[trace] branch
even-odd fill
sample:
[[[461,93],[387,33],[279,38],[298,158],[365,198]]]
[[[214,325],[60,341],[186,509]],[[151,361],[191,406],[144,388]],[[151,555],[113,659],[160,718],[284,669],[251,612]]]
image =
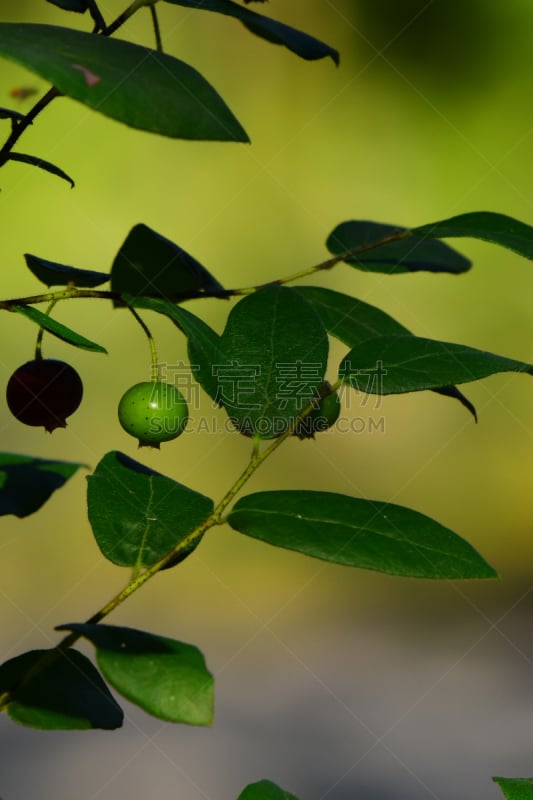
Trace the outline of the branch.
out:
[[[9,158],[12,149],[24,132],[43,109],[55,98],[62,94],[53,86],[30,110],[25,116],[14,124],[11,133],[0,150],[0,167],[4,165]]]
[[[226,289],[202,290],[173,295],[172,301],[178,303],[193,299],[212,298],[226,299],[235,296],[242,296],[247,295],[273,284],[284,285],[319,272],[330,270],[342,261],[364,253],[388,243],[406,238],[411,235],[410,230],[402,230],[393,233],[376,241],[350,249],[299,272],[259,285]],[[60,290],[21,298],[7,299],[0,302],[0,310],[12,310],[12,306],[30,305],[57,300],[84,298],[98,298],[125,302],[120,292],[91,289],[79,289],[75,287],[70,287]]]

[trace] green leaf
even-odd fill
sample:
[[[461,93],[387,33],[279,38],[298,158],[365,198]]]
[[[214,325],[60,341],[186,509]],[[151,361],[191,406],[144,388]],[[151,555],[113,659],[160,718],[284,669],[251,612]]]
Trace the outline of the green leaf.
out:
[[[73,649],[62,651],[55,650],[34,650],[11,659],[0,666],[0,693],[9,691],[12,697],[7,707],[8,714],[14,721],[26,726],[43,729],[87,729],[91,728],[116,729],[123,724],[123,714],[95,667],[85,656]]]
[[[73,187],[75,184],[72,178],[65,172],[55,165],[38,157],[30,155],[12,152],[8,156],[8,160],[24,163],[39,168],[65,180]]]
[[[512,778],[494,777],[493,779],[500,787],[504,795],[507,800],[533,800],[533,779],[529,778]]]
[[[285,791],[270,781],[263,780],[256,783],[248,785],[239,796],[238,800],[298,800],[295,796]]]
[[[332,290],[311,286],[305,287],[299,286],[297,290],[311,303],[321,318],[328,332],[347,345],[352,348],[369,339],[386,335],[412,335],[410,331],[390,316],[376,307],[344,294]],[[431,390],[436,393],[458,400],[473,416],[477,421],[477,413],[473,404],[455,386],[444,386]]]
[[[237,502],[228,516],[228,523],[235,529],[246,535],[273,545],[339,564],[363,568],[400,576],[441,579],[493,578],[497,574],[468,543],[450,530],[427,516],[400,506],[333,493],[306,491],[272,491],[247,495]]]
[[[438,388],[450,384],[459,384],[476,380],[498,373],[511,371],[533,373],[533,366],[526,363],[472,348],[464,345],[438,341],[412,336],[383,336],[362,343],[351,350],[341,363],[338,376],[357,390],[373,394],[392,394]]]
[[[182,300],[210,291],[223,291],[221,284],[195,259],[177,245],[143,224],[138,224],[131,230],[114,260],[111,271],[111,288],[114,292],[140,296],[162,297],[168,300]]]
[[[176,138],[247,142],[248,138],[244,130],[212,86],[192,67],[166,54],[124,41],[55,26],[18,23],[0,23],[0,54],[38,74],[51,83],[63,94],[81,102],[107,116],[133,127]]]
[[[47,286],[72,284],[78,287],[87,288],[92,288],[100,285],[110,280],[110,274],[99,272],[76,268],[54,262],[29,254],[24,255],[26,264],[35,277]]]
[[[59,626],[58,630],[71,630],[81,634],[95,645],[98,664],[106,680],[126,698],[153,716],[167,721],[202,726],[211,725],[213,717],[213,677],[207,669],[203,655],[196,647],[168,638],[125,627],[96,624],[71,624]]]
[[[415,236],[429,236],[439,238],[446,238],[467,237],[479,239],[496,244],[511,250],[528,259],[533,259],[533,227],[503,214],[491,212],[472,212],[411,229],[410,233]]]
[[[218,382],[215,373],[214,366],[220,363],[219,351],[220,337],[202,320],[191,312],[166,300],[146,297],[135,298],[128,295],[123,295],[123,299],[127,304],[137,308],[148,309],[164,315],[173,321],[188,338],[188,351],[191,369],[196,379],[211,398],[217,402]]]
[[[338,66],[339,60],[339,55],[337,51],[315,38],[289,26],[242,7],[230,0],[165,0],[170,3],[187,7],[216,12],[238,19],[252,33],[274,44],[283,45],[299,56],[307,60],[315,60],[330,56]]]
[[[154,471],[119,452],[114,451],[105,455],[98,465],[93,475],[88,477],[88,515],[97,543],[105,557],[115,564],[139,568],[151,566],[181,542],[184,546],[184,552],[189,553],[198,545],[199,541],[187,542],[187,538],[213,511],[213,502],[208,498]]]
[[[237,428],[246,435],[256,434],[266,439],[277,437],[294,424],[302,412],[319,393],[327,365],[328,345],[327,334],[318,315],[302,296],[291,289],[273,284],[243,298],[232,309],[220,341],[220,362],[216,367],[219,389],[217,399],[222,402],[228,414]]]
[[[106,349],[74,331],[46,314],[31,306],[22,306],[14,305],[9,308],[19,313],[26,317],[53,335],[70,344],[79,348],[95,352],[107,353]]]
[[[51,496],[55,491],[63,486],[76,472],[84,464],[53,460],[8,453],[0,453],[0,516],[12,514],[20,518],[25,517],[37,511]]]
[[[326,246],[333,255],[341,257],[344,262],[363,271],[397,274],[424,270],[437,273],[443,272],[457,274],[467,271],[472,263],[459,253],[443,243],[435,239],[413,240],[408,230],[397,226],[365,221],[346,221],[337,226],[327,239]]]
[[[410,331],[385,312],[374,306],[353,297],[326,288],[311,286],[299,286],[294,290],[303,295],[308,302],[315,308],[328,332],[348,346],[353,347],[366,340],[385,335],[411,335]]]

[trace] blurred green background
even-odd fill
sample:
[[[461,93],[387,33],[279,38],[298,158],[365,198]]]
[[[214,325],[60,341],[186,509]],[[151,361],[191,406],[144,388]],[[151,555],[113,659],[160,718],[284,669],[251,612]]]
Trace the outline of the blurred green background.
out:
[[[327,61],[309,63],[251,36],[236,21],[159,2],[158,7],[165,50],[198,68],[222,95],[252,138],[252,145],[178,142],[124,128],[68,99],[56,99],[25,135],[17,149],[51,160],[75,178],[76,188],[21,164],[7,164],[0,173],[2,298],[40,292],[22,257],[27,252],[65,264],[106,271],[133,224],[144,222],[194,255],[227,287],[262,283],[305,268],[328,257],[323,243],[335,225],[350,218],[413,226],[474,210],[499,211],[533,224],[531,5],[523,0],[502,3],[394,0],[272,0],[256,9],[312,33],[341,51],[340,68]],[[334,663],[350,661],[343,647],[381,631],[388,642],[393,631],[417,661],[426,641],[447,641],[461,627],[466,653],[512,612],[528,621],[533,549],[533,386],[527,376],[506,374],[463,387],[480,414],[478,426],[460,405],[429,392],[362,403],[360,396],[347,394],[345,417],[353,421],[354,433],[328,433],[311,442],[289,442],[254,478],[249,488],[319,488],[408,505],[437,519],[468,539],[502,575],[502,582],[487,584],[416,583],[333,567],[247,541],[226,530],[216,531],[181,568],[159,577],[115,614],[112,621],[148,628],[202,645],[213,669],[222,671],[246,650],[242,676],[276,670],[276,659],[262,637],[268,632],[287,643],[339,633],[327,646]],[[92,469],[108,449],[118,449],[217,499],[246,462],[250,442],[226,431],[184,436],[158,451],[139,451],[118,425],[115,408],[125,388],[149,375],[149,350],[141,331],[123,311],[113,312],[107,301],[74,301],[58,306],[56,317],[108,348],[109,356],[81,352],[45,336],[45,355],[69,360],[83,376],[86,399],[65,430],[50,435],[18,424],[4,407],[0,417],[3,450],[82,461]],[[28,520],[3,519],[0,608],[4,658],[55,641],[53,625],[85,618],[119,589],[127,577],[100,557],[85,515],[85,476],[80,472],[43,510]],[[381,307],[419,335],[463,343],[533,362],[531,301],[533,286],[531,264],[510,252],[466,239],[455,245],[475,263],[465,276],[363,274],[342,265],[316,281]],[[32,357],[36,330],[27,320],[3,314],[1,323],[3,383],[20,363]],[[0,4],[2,21],[32,21],[90,29],[89,20],[40,1]],[[9,92],[20,85],[46,91],[45,82],[8,61],[0,62],[0,104],[27,111],[32,101],[13,101]],[[185,345],[171,324],[147,313],[163,362],[187,361]],[[370,799],[382,763],[359,784],[354,770],[308,795],[344,800],[363,787]],[[230,304],[198,300],[187,305],[220,331]],[[136,15],[120,32],[126,38],[153,45],[148,11]],[[400,778],[387,797],[435,797]],[[117,781],[77,797],[121,797],[131,790]],[[516,623],[517,634],[506,631],[512,658],[527,651],[525,629]],[[461,797],[489,796],[490,765]],[[374,674],[372,665],[354,665],[352,676],[361,691]],[[7,773],[11,798],[29,796],[12,768]],[[125,4],[110,0],[99,4],[107,21],[115,18]],[[24,749],[44,735],[16,731]],[[52,797],[71,797],[56,775]],[[331,376],[344,349],[332,346]],[[12,736],[3,719],[2,736]]]

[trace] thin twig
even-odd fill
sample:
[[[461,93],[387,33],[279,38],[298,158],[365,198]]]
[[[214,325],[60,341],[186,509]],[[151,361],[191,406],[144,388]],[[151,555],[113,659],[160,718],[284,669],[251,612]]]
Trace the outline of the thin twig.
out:
[[[163,47],[161,33],[156,9],[154,5],[150,5],[150,9],[156,42],[156,48],[158,52],[163,52]]]
[[[261,285],[224,289],[205,290],[201,289],[195,292],[177,293],[173,296],[165,298],[170,302],[178,303],[193,299],[212,298],[227,299],[234,296],[241,296],[250,294],[272,285],[284,285],[322,271],[330,270],[342,261],[349,260],[388,243],[404,239],[411,235],[410,230],[399,230],[377,241],[356,247],[339,254],[306,269]],[[63,299],[90,298],[109,299],[124,303],[121,292],[91,289],[79,289],[74,286],[66,289],[20,298],[16,298],[0,301],[0,310],[11,310],[14,305],[31,305]]]
[[[24,132],[33,122],[36,117],[50,102],[62,94],[54,86],[43,95],[23,118],[19,121],[13,122],[11,133],[0,150],[0,167],[4,165],[9,159],[9,155],[12,149]]]

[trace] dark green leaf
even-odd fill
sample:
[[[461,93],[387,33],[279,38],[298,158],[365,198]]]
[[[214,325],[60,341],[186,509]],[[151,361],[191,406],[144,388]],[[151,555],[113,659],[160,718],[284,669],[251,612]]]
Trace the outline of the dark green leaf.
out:
[[[472,212],[441,221],[414,228],[410,232],[415,236],[429,236],[437,238],[444,238],[467,237],[479,239],[494,243],[511,250],[528,259],[533,259],[533,227],[510,217],[505,215],[491,212]]]
[[[99,463],[93,475],[88,477],[88,515],[97,543],[105,557],[116,564],[138,568],[149,567],[183,541],[187,553],[195,548],[200,541],[186,542],[187,538],[212,512],[213,504],[210,499],[150,469],[119,452],[109,452]]]
[[[82,13],[86,11],[88,7],[88,0],[48,0],[46,1],[65,10]]]
[[[410,335],[410,331],[385,312],[374,306],[353,297],[328,289],[312,286],[299,286],[294,290],[303,295],[316,310],[329,333],[350,347],[354,347],[360,343],[378,336],[391,335]]]
[[[38,157],[30,155],[11,152],[8,157],[8,160],[24,163],[41,169],[57,176],[70,183],[72,188],[75,185],[73,179],[66,173],[57,166]]]
[[[239,796],[238,800],[298,800],[295,796],[285,791],[270,781],[263,780],[256,783],[248,785]]]
[[[387,314],[376,307],[344,294],[331,290],[313,286],[303,287],[299,286],[297,290],[311,303],[321,318],[328,332],[347,345],[352,348],[369,339],[385,335],[411,335],[410,331]],[[456,399],[477,419],[477,414],[474,406],[456,387],[447,386],[433,389],[436,393]]]
[[[74,331],[46,314],[31,306],[22,306],[14,305],[9,308],[19,313],[26,317],[53,335],[70,344],[79,348],[95,352],[107,353],[106,349]]]
[[[172,722],[203,726],[210,725],[213,717],[213,677],[206,667],[203,655],[196,647],[168,638],[129,628],[97,624],[72,624],[61,626],[57,629],[76,631],[92,642],[96,648],[98,664],[107,681],[126,698],[154,716]]]
[[[20,518],[25,517],[35,512],[50,498],[53,493],[67,482],[83,464],[45,459],[34,457],[8,453],[0,453],[0,516],[12,514]]]
[[[114,260],[111,271],[111,288],[114,292],[140,296],[162,297],[168,300],[182,300],[205,292],[223,290],[221,284],[197,261],[180,247],[143,224],[138,224],[131,230]]]
[[[15,721],[26,726],[43,729],[86,729],[91,728],[114,729],[122,726],[123,714],[95,667],[85,656],[72,648],[65,651],[51,650],[37,650],[28,652],[9,660],[0,666],[0,692],[10,691],[12,698],[7,707],[8,714]]]
[[[110,274],[76,268],[50,261],[44,259],[30,254],[25,254],[24,257],[27,265],[31,272],[43,283],[48,286],[73,284],[78,287],[91,288],[98,286],[110,280]]]
[[[246,535],[273,545],[339,564],[374,570],[394,575],[440,579],[495,578],[495,572],[468,543],[450,530],[427,516],[400,506],[333,493],[306,491],[272,491],[248,495],[240,499],[229,514],[228,521],[233,528]]]
[[[494,777],[493,779],[500,787],[504,795],[507,800],[533,800],[533,779],[529,778],[512,778]]]
[[[224,102],[209,83],[192,67],[166,54],[124,41],[54,26],[17,23],[0,23],[0,54],[35,72],[55,86],[61,93],[79,101],[107,116],[133,127],[176,138],[248,142],[247,135]]]
[[[220,340],[220,362],[216,367],[219,389],[218,400],[222,402],[229,416],[240,431],[248,435],[258,434],[265,439],[277,437],[295,423],[302,412],[319,394],[327,363],[328,341],[326,332],[319,317],[307,301],[292,289],[273,284],[245,297],[233,307]]]
[[[365,221],[347,221],[337,226],[327,239],[326,246],[334,256],[342,256],[343,261],[363,271],[379,272],[393,274],[412,272],[423,270],[437,273],[442,272],[457,274],[464,272],[470,268],[471,262],[456,251],[436,239],[414,240],[407,229],[397,226]]]
[[[213,400],[217,401],[218,383],[215,375],[214,366],[220,363],[219,350],[220,337],[202,320],[191,312],[166,300],[155,298],[135,298],[128,295],[123,295],[124,301],[135,308],[149,309],[169,317],[188,338],[188,351],[191,369],[196,379]]]
[[[239,19],[250,32],[272,43],[282,45],[299,56],[307,60],[315,60],[330,56],[337,65],[339,61],[339,55],[337,51],[317,39],[289,26],[244,8],[231,0],[166,0],[170,3],[187,7],[216,12]]]
[[[476,380],[498,373],[511,371],[533,373],[532,365],[462,345],[411,336],[384,336],[364,342],[351,350],[340,364],[339,376],[354,388],[370,394],[392,394],[438,388],[450,384],[459,384]]]

